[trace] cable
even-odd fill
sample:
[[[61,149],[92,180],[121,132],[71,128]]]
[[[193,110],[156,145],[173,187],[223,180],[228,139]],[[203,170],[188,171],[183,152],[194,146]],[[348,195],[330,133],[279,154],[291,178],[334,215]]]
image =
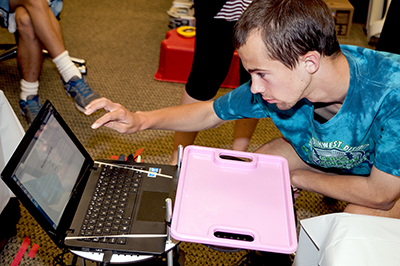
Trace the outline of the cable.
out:
[[[104,252],[102,264],[100,265],[105,266],[109,265],[109,264],[111,260],[111,258],[113,254],[113,252],[109,250],[108,250]]]
[[[53,266],[69,266],[71,265],[67,265],[64,263],[64,259],[65,255],[69,253],[69,250],[67,249],[63,249],[63,251],[55,257],[54,256],[53,262]]]
[[[129,156],[127,158],[127,162],[131,162],[130,163],[134,162],[134,158],[135,159],[133,155],[134,154],[129,154]]]

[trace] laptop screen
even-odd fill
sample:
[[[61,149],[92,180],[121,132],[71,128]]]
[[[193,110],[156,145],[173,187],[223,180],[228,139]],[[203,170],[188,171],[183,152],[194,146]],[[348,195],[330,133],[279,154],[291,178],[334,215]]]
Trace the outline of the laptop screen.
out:
[[[25,194],[53,227],[57,230],[62,215],[71,196],[85,159],[83,155],[77,147],[68,136],[57,120],[52,112],[48,112],[42,120],[42,124],[35,133],[33,139],[29,144],[13,173],[12,178]]]

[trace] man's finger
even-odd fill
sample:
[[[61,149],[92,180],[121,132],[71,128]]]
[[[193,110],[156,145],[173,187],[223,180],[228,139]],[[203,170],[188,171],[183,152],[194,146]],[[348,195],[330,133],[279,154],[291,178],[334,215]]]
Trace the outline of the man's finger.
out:
[[[118,121],[118,115],[115,113],[117,112],[108,112],[94,122],[91,127],[92,129],[96,129],[103,125],[108,124],[106,123],[114,122]]]
[[[109,112],[110,107],[108,107],[112,105],[112,102],[109,100],[105,98],[102,98],[94,100],[88,104],[85,108],[86,109],[84,113],[87,115],[89,115],[97,111],[97,110],[104,109]]]

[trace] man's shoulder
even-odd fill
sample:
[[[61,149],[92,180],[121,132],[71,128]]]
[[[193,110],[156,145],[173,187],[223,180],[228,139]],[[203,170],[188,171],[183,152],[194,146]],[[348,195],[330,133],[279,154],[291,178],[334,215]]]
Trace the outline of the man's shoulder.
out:
[[[373,61],[392,62],[392,63],[400,65],[400,55],[383,51],[379,51],[368,48],[358,46],[350,45],[341,45],[341,49],[343,54],[347,57],[351,57],[356,59],[360,59],[369,61]]]
[[[343,54],[347,59],[353,78],[357,77],[361,83],[372,82],[375,84],[385,87],[395,87],[400,88],[400,55],[386,52],[372,50],[372,49],[362,47],[347,45],[342,45],[341,48]]]

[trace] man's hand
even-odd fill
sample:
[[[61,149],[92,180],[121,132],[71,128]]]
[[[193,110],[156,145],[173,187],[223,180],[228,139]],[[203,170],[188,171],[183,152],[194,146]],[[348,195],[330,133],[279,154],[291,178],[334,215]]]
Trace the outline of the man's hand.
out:
[[[121,105],[113,102],[105,98],[101,98],[93,101],[86,106],[85,114],[89,115],[100,109],[104,109],[107,113],[93,123],[91,127],[94,129],[100,128],[98,127],[103,126],[113,129],[122,134],[127,134],[136,132],[141,130],[142,122],[139,113],[133,113],[129,111]]]
[[[213,108],[213,102],[208,101],[169,107],[161,109],[144,112],[138,112],[132,113],[119,104],[112,102],[104,97],[93,101],[85,107],[86,109],[85,114],[89,115],[100,109],[104,109],[107,113],[93,123],[92,128],[95,129],[104,126],[115,130],[122,134],[128,134],[148,129],[169,130],[178,131],[195,132],[215,127],[225,122],[218,118]]]

